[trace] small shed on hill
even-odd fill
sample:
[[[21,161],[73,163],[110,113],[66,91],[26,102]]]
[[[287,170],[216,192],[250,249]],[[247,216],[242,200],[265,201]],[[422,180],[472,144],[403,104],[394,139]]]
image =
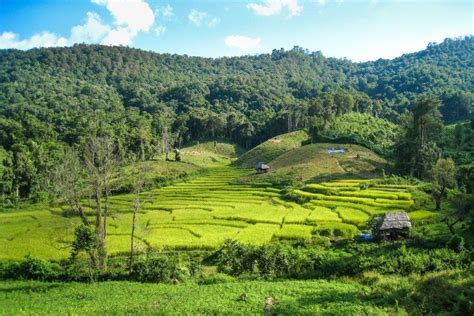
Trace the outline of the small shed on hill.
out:
[[[410,219],[406,212],[390,212],[385,214],[376,220],[375,229],[375,237],[378,239],[392,239],[407,238],[409,235],[411,227],[412,227]]]
[[[256,168],[257,173],[267,173],[270,169],[270,167],[262,162],[258,162],[256,165],[255,170]]]

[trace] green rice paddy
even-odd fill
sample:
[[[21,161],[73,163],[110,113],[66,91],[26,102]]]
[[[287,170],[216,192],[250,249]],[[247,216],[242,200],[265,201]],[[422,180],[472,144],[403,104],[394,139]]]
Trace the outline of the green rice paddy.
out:
[[[308,203],[302,205],[284,200],[279,189],[262,185],[234,184],[236,179],[252,172],[247,169],[240,169],[221,164],[209,167],[206,172],[190,180],[142,193],[143,206],[138,216],[137,246],[143,251],[150,247],[157,249],[184,250],[217,249],[227,239],[234,239],[246,244],[261,245],[275,240],[303,238],[309,239],[327,236],[334,238],[351,238],[366,228],[370,216],[391,211],[411,211],[414,220],[432,218],[433,212],[412,210],[413,201],[407,187],[377,185],[367,187],[367,180],[341,180],[310,184],[294,192],[309,199]],[[70,252],[69,246],[75,228],[79,223],[79,218],[62,216],[62,209],[38,205],[32,205],[22,209],[0,214],[0,259],[19,259],[29,254],[43,258],[56,260],[68,257]],[[129,252],[133,194],[123,194],[110,197],[107,245],[108,250],[111,255]],[[93,215],[93,204],[83,201],[86,208]]]

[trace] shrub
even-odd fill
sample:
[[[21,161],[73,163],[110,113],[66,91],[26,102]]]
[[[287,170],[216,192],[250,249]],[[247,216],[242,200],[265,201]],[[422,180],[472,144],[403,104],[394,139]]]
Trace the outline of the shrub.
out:
[[[61,266],[55,263],[52,263],[48,261],[28,255],[27,255],[22,262],[18,265],[18,269],[16,273],[17,277],[32,280],[50,281],[59,279],[63,276],[64,272]]]
[[[448,244],[448,246],[451,250],[458,251],[458,252],[464,250],[464,238],[458,235],[453,235],[449,241]]]
[[[243,274],[245,272],[253,272],[254,264],[255,260],[254,255],[254,248],[251,246],[241,244],[234,240],[225,240],[222,249],[218,252],[217,267],[217,271],[229,274],[235,276]]]
[[[178,283],[183,281],[189,277],[191,273],[189,265],[184,265],[178,258],[160,255],[154,255],[141,258],[134,263],[132,267],[132,278],[140,282],[161,283]]]
[[[449,249],[443,248],[431,250],[415,249],[408,249],[403,245],[397,249],[391,250],[385,249],[369,256],[360,256],[358,262],[363,271],[373,270],[385,274],[396,274],[407,275],[415,273],[422,274],[433,271],[440,271],[450,269],[463,267],[467,264],[468,260],[467,256],[463,253],[457,253]]]
[[[18,279],[19,277],[19,269],[20,263],[13,261],[11,262],[0,262],[0,280],[5,280]]]

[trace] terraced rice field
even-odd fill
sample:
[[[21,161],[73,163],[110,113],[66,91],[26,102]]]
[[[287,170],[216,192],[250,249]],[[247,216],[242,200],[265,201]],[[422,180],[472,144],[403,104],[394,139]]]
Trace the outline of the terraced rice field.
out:
[[[309,209],[319,209],[320,220],[324,217],[329,218],[331,212],[339,217],[343,223],[355,225],[360,228],[366,226],[368,221],[372,216],[389,212],[408,212],[413,221],[431,219],[436,217],[436,213],[423,210],[413,210],[414,202],[409,191],[410,185],[394,185],[372,184],[370,180],[337,180],[339,181],[325,182],[317,184],[307,184],[303,189],[294,191],[296,194],[311,200],[303,206]]]
[[[259,245],[278,239],[311,238],[316,235],[342,237],[352,237],[365,227],[370,216],[390,211],[407,211],[414,204],[406,187],[392,186],[376,186],[363,190],[364,180],[344,180],[307,185],[294,193],[310,198],[309,202],[304,205],[282,200],[280,189],[231,183],[250,170],[238,169],[227,166],[210,167],[207,173],[188,181],[142,193],[143,207],[138,216],[137,244],[143,251],[147,248],[188,250],[195,249],[214,249],[219,247],[225,239],[235,239],[248,244]],[[29,253],[48,259],[60,259],[69,256],[68,244],[71,240],[74,229],[79,223],[79,219],[61,216],[61,210],[37,206],[33,209],[26,209],[0,215],[0,259],[18,259]],[[110,200],[110,215],[107,244],[110,254],[129,252],[133,194],[112,196]],[[416,211],[414,217],[425,219],[431,215],[426,211]],[[85,207],[89,206],[88,202],[84,202]]]

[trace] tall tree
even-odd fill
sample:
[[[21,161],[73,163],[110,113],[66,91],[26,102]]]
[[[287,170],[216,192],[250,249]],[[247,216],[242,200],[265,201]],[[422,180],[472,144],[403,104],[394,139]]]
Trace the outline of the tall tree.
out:
[[[447,189],[452,188],[456,185],[456,167],[453,160],[450,158],[446,159],[439,159],[436,163],[431,171],[431,176],[433,187],[434,185],[433,195],[436,205],[436,209],[439,210],[441,209],[441,201],[445,198]]]
[[[438,144],[441,138],[441,133],[443,126],[439,110],[440,102],[436,97],[430,96],[424,96],[419,99],[409,114],[403,117],[401,133],[396,147],[396,161],[398,168],[402,173],[407,173],[422,178],[427,178],[429,172],[439,157],[440,151]]]

